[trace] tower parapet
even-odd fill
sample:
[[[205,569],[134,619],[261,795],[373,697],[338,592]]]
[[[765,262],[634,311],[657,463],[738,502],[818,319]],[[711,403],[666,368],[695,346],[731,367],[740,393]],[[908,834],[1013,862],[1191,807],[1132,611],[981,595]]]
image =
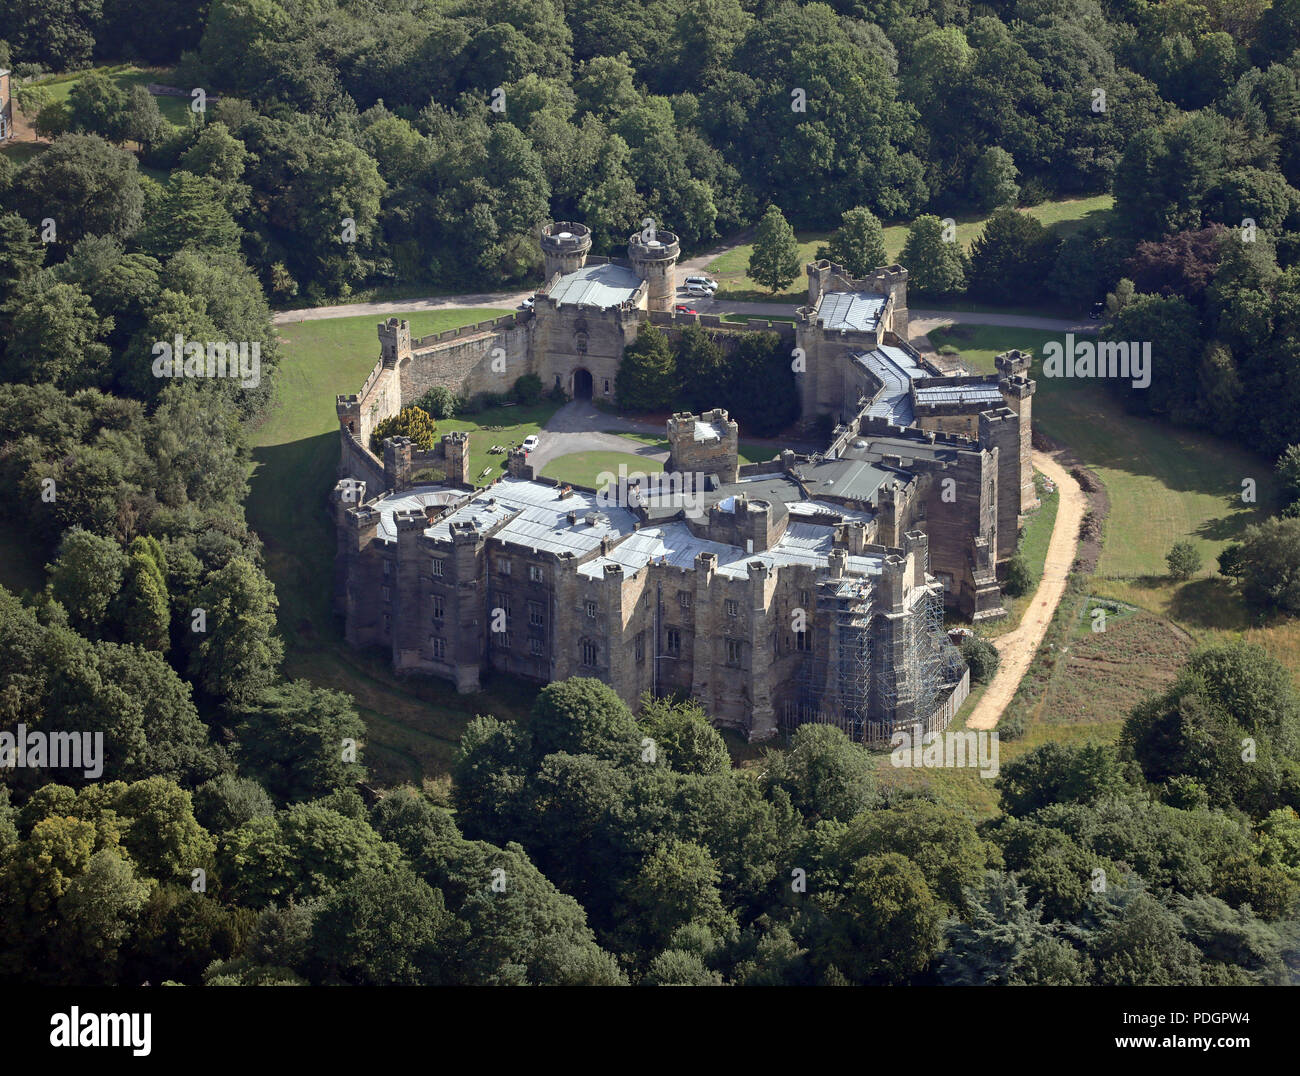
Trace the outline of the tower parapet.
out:
[[[632,268],[648,287],[647,300],[649,311],[671,312],[676,291],[676,265],[680,252],[678,236],[672,232],[648,228],[629,237],[628,255]]]
[[[548,224],[542,227],[539,238],[545,265],[545,277],[548,282],[557,273],[568,274],[584,267],[592,244],[590,229],[582,223],[562,221]]]

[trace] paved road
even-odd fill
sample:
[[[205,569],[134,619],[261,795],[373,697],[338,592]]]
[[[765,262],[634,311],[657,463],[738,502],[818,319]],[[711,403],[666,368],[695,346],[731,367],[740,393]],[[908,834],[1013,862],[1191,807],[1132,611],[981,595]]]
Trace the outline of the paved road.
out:
[[[1060,492],[1060,500],[1045,562],[1043,576],[1017,628],[993,641],[1000,654],[1000,664],[993,680],[967,719],[966,727],[975,730],[993,730],[1013,697],[1043,639],[1065,589],[1066,580],[1076,555],[1080,525],[1086,508],[1086,497],[1075,479],[1053,457],[1037,450],[1033,452],[1033,465],[1053,481]]]

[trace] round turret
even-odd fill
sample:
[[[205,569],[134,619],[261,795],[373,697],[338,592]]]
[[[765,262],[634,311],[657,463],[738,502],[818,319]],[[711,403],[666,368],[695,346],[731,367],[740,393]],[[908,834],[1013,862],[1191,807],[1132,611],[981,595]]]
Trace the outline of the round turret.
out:
[[[540,243],[545,262],[545,276],[548,281],[558,272],[562,274],[572,273],[583,267],[592,244],[590,229],[586,225],[575,222],[554,222],[543,227],[540,236]]]
[[[629,238],[628,256],[634,270],[640,278],[647,282],[648,309],[652,311],[672,311],[676,288],[675,267],[681,249],[676,234],[667,231],[648,228],[644,231],[635,233]]]

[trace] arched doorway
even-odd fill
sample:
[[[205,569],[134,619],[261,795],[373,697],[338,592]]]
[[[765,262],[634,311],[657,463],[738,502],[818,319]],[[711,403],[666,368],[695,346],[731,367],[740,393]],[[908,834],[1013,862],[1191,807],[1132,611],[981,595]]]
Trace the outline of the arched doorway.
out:
[[[582,367],[574,371],[573,380],[574,389],[573,394],[575,399],[591,399],[593,394],[593,381],[591,373]]]

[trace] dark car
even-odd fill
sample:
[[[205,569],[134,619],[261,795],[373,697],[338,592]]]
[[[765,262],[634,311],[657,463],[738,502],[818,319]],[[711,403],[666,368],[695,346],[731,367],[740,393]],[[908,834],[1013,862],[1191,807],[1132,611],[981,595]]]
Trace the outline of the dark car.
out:
[[[1097,301],[1093,305],[1089,313],[1089,318],[1093,320],[1099,320],[1105,315],[1105,303],[1101,301]]]

